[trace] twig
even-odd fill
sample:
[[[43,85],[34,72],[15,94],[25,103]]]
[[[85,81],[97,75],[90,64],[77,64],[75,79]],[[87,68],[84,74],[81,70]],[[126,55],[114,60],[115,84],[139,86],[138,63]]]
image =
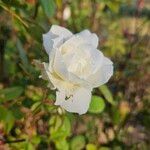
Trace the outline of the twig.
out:
[[[4,45],[4,40],[0,40],[0,80],[2,80],[4,71],[4,47],[5,43]]]
[[[18,20],[27,28],[29,27],[27,23],[18,15],[15,13],[10,9],[5,6],[1,3],[0,4],[0,5],[3,9],[9,13]]]
[[[35,19],[37,17],[38,13],[39,6],[39,2],[38,1],[35,5],[35,9],[32,19]]]
[[[21,139],[9,141],[10,140],[0,139],[0,141],[4,142],[5,143],[17,143],[26,141],[26,139]]]
[[[94,27],[95,23],[96,12],[97,10],[96,1],[95,0],[91,0],[91,4],[92,10],[90,18],[91,22],[91,27]]]

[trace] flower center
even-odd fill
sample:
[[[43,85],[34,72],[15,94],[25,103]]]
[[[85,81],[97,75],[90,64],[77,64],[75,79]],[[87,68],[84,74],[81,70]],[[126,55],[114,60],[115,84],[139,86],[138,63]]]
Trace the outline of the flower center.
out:
[[[72,62],[69,66],[68,70],[73,73],[80,77],[81,78],[85,79],[87,77],[88,73],[90,70],[90,59],[86,57],[82,57],[81,59],[81,56],[76,56],[76,58],[74,58]]]

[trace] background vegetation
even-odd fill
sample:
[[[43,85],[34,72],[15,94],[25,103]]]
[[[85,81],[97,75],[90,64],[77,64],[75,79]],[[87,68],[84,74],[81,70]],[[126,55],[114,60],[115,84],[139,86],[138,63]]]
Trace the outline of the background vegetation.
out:
[[[150,81],[150,47],[150,5],[148,0],[54,0],[0,0],[0,150],[70,150],[80,150],[84,149],[89,150],[150,150],[149,136],[150,122],[150,89],[149,85]],[[114,63],[114,74],[108,84],[100,87],[93,91],[93,99],[88,113],[84,115],[71,114],[53,105],[55,98],[55,92],[46,87],[47,83],[39,78],[39,72],[32,63],[34,58],[43,61],[48,61],[48,57],[44,50],[42,43],[42,34],[47,32],[52,24],[58,24],[66,27],[75,33],[87,28],[97,33],[100,39],[99,44],[99,48],[103,51],[105,55],[111,58]]]

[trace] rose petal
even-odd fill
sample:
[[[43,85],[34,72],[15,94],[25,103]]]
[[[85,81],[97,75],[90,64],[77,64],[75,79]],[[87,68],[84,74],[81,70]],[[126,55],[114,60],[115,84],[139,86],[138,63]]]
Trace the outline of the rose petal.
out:
[[[84,86],[89,87],[88,82],[80,78],[74,74],[70,72],[69,73],[66,65],[64,61],[64,57],[63,59],[62,55],[59,50],[56,50],[54,61],[53,66],[52,66],[54,70],[57,74],[57,75],[63,79],[64,79],[75,84],[83,85]]]
[[[57,49],[55,53],[54,63],[53,66],[54,70],[57,74],[57,75],[63,79],[68,79],[68,72],[65,64],[63,60],[63,58],[60,51]]]
[[[87,81],[89,81],[93,87],[97,87],[103,84],[104,84],[109,80],[113,73],[113,64],[111,60],[106,57],[103,57],[103,61],[101,66],[95,74],[93,74],[87,78]]]
[[[69,52],[73,53],[71,52],[74,52],[77,47],[79,47],[79,45],[84,44],[92,45],[94,49],[95,48],[96,49],[98,45],[98,38],[96,34],[92,33],[91,33],[87,30],[85,30],[81,32],[77,34],[76,34],[69,39],[65,42],[64,43],[63,45],[62,43],[61,50],[62,54],[64,54]]]
[[[55,87],[51,81],[50,74],[49,67],[48,63],[43,63],[44,69],[42,69],[41,73],[42,71],[42,77],[43,79],[46,78],[44,79],[49,81],[48,86],[49,88],[54,89],[55,89]]]
[[[51,50],[53,49],[54,41],[51,39],[54,39],[58,36],[54,35],[51,31],[47,32],[49,33],[43,34],[43,44],[46,51],[49,56]]]
[[[79,88],[79,89],[75,91],[75,92],[72,96],[71,95],[69,99],[65,100],[65,95],[64,91],[57,92],[57,96],[56,100],[57,99],[55,104],[58,105],[59,105],[65,109],[66,110],[70,112],[72,112],[80,114],[80,115],[86,113],[89,107],[89,106],[91,99],[91,90],[83,88]]]
[[[49,55],[51,51],[54,47],[58,47],[67,39],[72,36],[72,33],[70,31],[63,27],[61,27],[57,25],[52,25],[51,29],[45,34],[43,34],[43,44],[46,51],[48,55]]]
[[[103,58],[103,54],[98,50],[94,48],[93,47],[92,45],[88,44],[81,44],[74,48],[74,51],[76,52],[70,52],[66,53],[63,55],[64,61],[69,72],[73,73],[74,74],[80,78],[86,80],[86,78],[97,71],[102,63]]]
[[[93,45],[94,48],[97,48],[99,40],[96,34],[95,33],[91,33],[89,30],[84,30],[81,32],[77,34],[79,35],[83,38],[87,40],[86,41],[90,44]]]
[[[75,35],[73,36],[63,44],[62,45],[60,48],[61,50],[61,52],[63,55],[67,53],[71,53],[75,52],[75,50],[78,46],[78,45],[82,44],[86,42],[82,37]]]
[[[64,89],[62,89],[61,92],[59,91],[56,92],[56,98],[55,105],[59,105],[63,103],[65,100],[66,94]]]
[[[63,27],[56,25],[52,25],[51,30],[50,31],[55,34],[59,36],[63,36],[64,39],[68,39],[67,38],[72,36],[73,35],[72,32],[71,32],[67,29]]]

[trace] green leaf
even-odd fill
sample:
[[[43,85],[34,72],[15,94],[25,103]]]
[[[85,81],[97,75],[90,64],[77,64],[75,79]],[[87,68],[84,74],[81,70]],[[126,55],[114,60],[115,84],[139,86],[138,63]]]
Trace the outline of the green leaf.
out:
[[[39,108],[40,108],[40,104],[42,107],[42,103],[39,101],[35,103],[34,103],[31,108],[32,111],[34,111]]]
[[[106,85],[103,85],[99,87],[99,89],[107,101],[113,105],[115,105],[115,103],[111,92]]]
[[[41,141],[40,136],[35,135],[37,136],[33,136],[31,140],[32,144],[38,145],[40,142]]]
[[[51,137],[54,141],[58,141],[57,140],[65,138],[70,135],[71,127],[70,121],[69,118],[65,116],[63,119],[58,116],[54,117],[52,117],[49,122],[49,123],[51,126],[50,131]]]
[[[24,65],[27,67],[28,65],[28,59],[25,51],[20,40],[18,38],[17,41],[16,45],[19,52],[19,54],[23,64]]]
[[[7,109],[5,107],[1,106],[0,107],[0,120],[4,120],[6,118],[7,114]]]
[[[9,132],[12,128],[14,124],[14,120],[15,122],[14,117],[11,111],[10,111],[6,108],[2,106],[0,106],[0,121],[4,121],[5,129],[6,133],[10,133]]]
[[[7,113],[7,115],[5,119],[5,129],[7,133],[9,133],[13,126],[15,121],[15,119],[11,111],[8,110]]]
[[[118,13],[119,9],[119,3],[115,2],[115,4],[111,2],[110,3],[109,1],[108,6],[111,10],[112,12],[117,13]]]
[[[61,139],[59,140],[58,140],[55,142],[57,150],[69,150],[69,145],[65,139]]]
[[[7,88],[0,90],[0,102],[12,100],[18,98],[23,92],[23,88],[18,86],[16,87]]]
[[[97,150],[97,147],[93,144],[87,144],[86,146],[86,150]]]
[[[88,111],[92,113],[100,113],[104,110],[105,106],[105,102],[104,102],[103,98],[102,98],[98,96],[93,96],[91,101],[90,106]]]
[[[18,120],[22,118],[23,117],[23,113],[20,111],[20,107],[17,105],[15,104],[11,106],[10,109],[13,114],[13,117],[14,115],[15,119],[19,119]]]
[[[30,28],[27,29],[27,30],[31,37],[35,39],[37,42],[41,43],[42,41],[42,35],[44,32],[44,30],[41,26],[37,25],[31,25]]]
[[[55,4],[54,0],[40,0],[41,5],[47,17],[49,18],[53,16],[55,11]]]
[[[85,146],[85,140],[84,136],[80,135],[78,136],[77,136],[72,139],[70,144],[71,150],[82,150]]]
[[[114,124],[119,124],[121,121],[121,115],[118,108],[117,107],[113,107],[112,110],[112,119]]]
[[[28,142],[26,142],[25,149],[26,150],[34,150],[34,147],[32,143]]]

